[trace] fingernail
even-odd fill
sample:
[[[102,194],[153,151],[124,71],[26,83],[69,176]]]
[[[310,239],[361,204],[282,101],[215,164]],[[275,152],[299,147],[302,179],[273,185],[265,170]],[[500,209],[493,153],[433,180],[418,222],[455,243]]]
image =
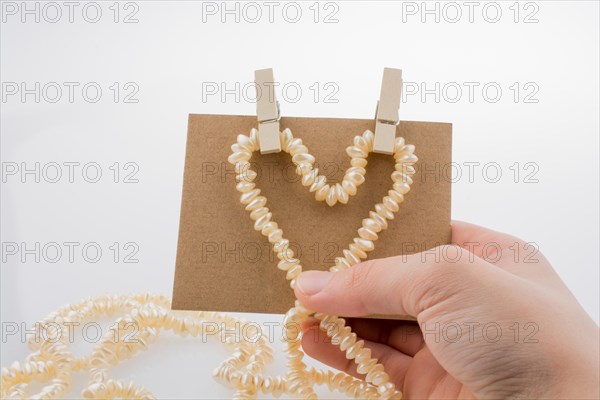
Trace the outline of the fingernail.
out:
[[[299,275],[297,282],[297,287],[299,291],[308,296],[314,295],[321,291],[326,285],[331,278],[332,273],[323,271],[306,271]]]

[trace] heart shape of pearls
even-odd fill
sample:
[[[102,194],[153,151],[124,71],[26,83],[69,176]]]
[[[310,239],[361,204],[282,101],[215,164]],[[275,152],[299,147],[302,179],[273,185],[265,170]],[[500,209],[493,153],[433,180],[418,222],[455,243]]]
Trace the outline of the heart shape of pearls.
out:
[[[289,369],[286,376],[290,393],[300,398],[316,398],[306,366],[302,361],[303,353],[300,349],[299,333],[292,329],[312,314],[321,321],[320,326],[345,355],[347,359],[353,359],[357,365],[357,371],[365,376],[365,381],[377,388],[377,397],[387,399],[401,397],[381,364],[371,356],[371,350],[364,347],[364,341],[358,339],[342,318],[312,312],[297,302],[285,315],[284,326],[290,327],[285,344]],[[286,277],[293,289],[297,277],[302,271],[300,260],[294,257],[294,253],[289,247],[289,240],[283,237],[283,231],[273,219],[267,204],[267,199],[254,182],[257,176],[249,161],[255,151],[259,150],[259,137],[256,130],[252,129],[249,135],[238,135],[236,143],[231,146],[232,153],[227,160],[234,165],[236,174],[236,188],[241,194],[240,201],[250,213],[250,217],[254,222],[254,229],[266,236],[279,260],[277,267],[287,273]],[[364,182],[368,155],[373,150],[374,134],[368,130],[353,139],[353,145],[347,148],[346,152],[351,158],[351,167],[347,169],[342,184],[329,185],[325,176],[318,173],[318,168],[314,168],[315,159],[300,138],[295,138],[289,129],[285,129],[280,135],[282,150],[289,153],[304,186],[314,193],[317,201],[325,201],[330,206],[348,203],[350,197],[356,194],[359,186]],[[379,233],[388,227],[388,221],[393,218],[413,182],[411,176],[415,173],[414,165],[418,160],[414,153],[414,145],[406,144],[403,137],[395,139],[394,148],[395,170],[391,173],[392,187],[363,221],[357,236],[329,270],[333,272],[348,268],[367,258],[367,253],[373,251]]]

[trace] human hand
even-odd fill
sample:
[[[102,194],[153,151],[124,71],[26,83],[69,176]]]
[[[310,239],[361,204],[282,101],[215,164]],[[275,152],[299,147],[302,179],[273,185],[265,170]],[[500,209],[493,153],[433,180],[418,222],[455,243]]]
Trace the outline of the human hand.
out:
[[[512,236],[462,222],[452,222],[452,244],[423,253],[366,261],[339,272],[308,271],[301,274],[295,287],[295,294],[304,306],[322,313],[352,317],[371,315],[408,315],[416,317],[418,322],[356,318],[347,318],[348,323],[384,366],[391,379],[407,398],[600,398],[599,371],[600,365],[599,330],[540,252],[533,255],[530,245]],[[317,319],[312,319],[303,325],[302,345],[306,353],[320,361],[359,377],[353,360],[348,360],[320,329]]]

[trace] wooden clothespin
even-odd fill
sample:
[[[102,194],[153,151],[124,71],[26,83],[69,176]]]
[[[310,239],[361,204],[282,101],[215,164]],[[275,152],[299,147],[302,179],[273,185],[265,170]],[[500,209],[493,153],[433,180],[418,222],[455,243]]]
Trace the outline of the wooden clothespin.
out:
[[[376,123],[374,137],[374,145],[373,152],[392,155],[394,150],[394,143],[396,135],[396,128],[399,123],[399,111],[402,88],[402,69],[384,68],[381,90],[376,112]]]
[[[280,114],[279,103],[276,99],[275,95],[273,69],[269,69],[255,70],[255,83],[257,87],[257,106],[258,128],[258,133],[260,149],[261,154],[277,153],[281,151],[280,128],[279,119],[280,121]]]

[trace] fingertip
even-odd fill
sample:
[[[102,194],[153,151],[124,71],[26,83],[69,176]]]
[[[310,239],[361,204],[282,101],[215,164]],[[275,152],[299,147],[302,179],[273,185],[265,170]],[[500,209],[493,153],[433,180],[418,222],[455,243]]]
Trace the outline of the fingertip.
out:
[[[296,296],[299,300],[306,299],[322,291],[332,277],[332,272],[312,270],[303,272],[298,277],[294,289]]]

